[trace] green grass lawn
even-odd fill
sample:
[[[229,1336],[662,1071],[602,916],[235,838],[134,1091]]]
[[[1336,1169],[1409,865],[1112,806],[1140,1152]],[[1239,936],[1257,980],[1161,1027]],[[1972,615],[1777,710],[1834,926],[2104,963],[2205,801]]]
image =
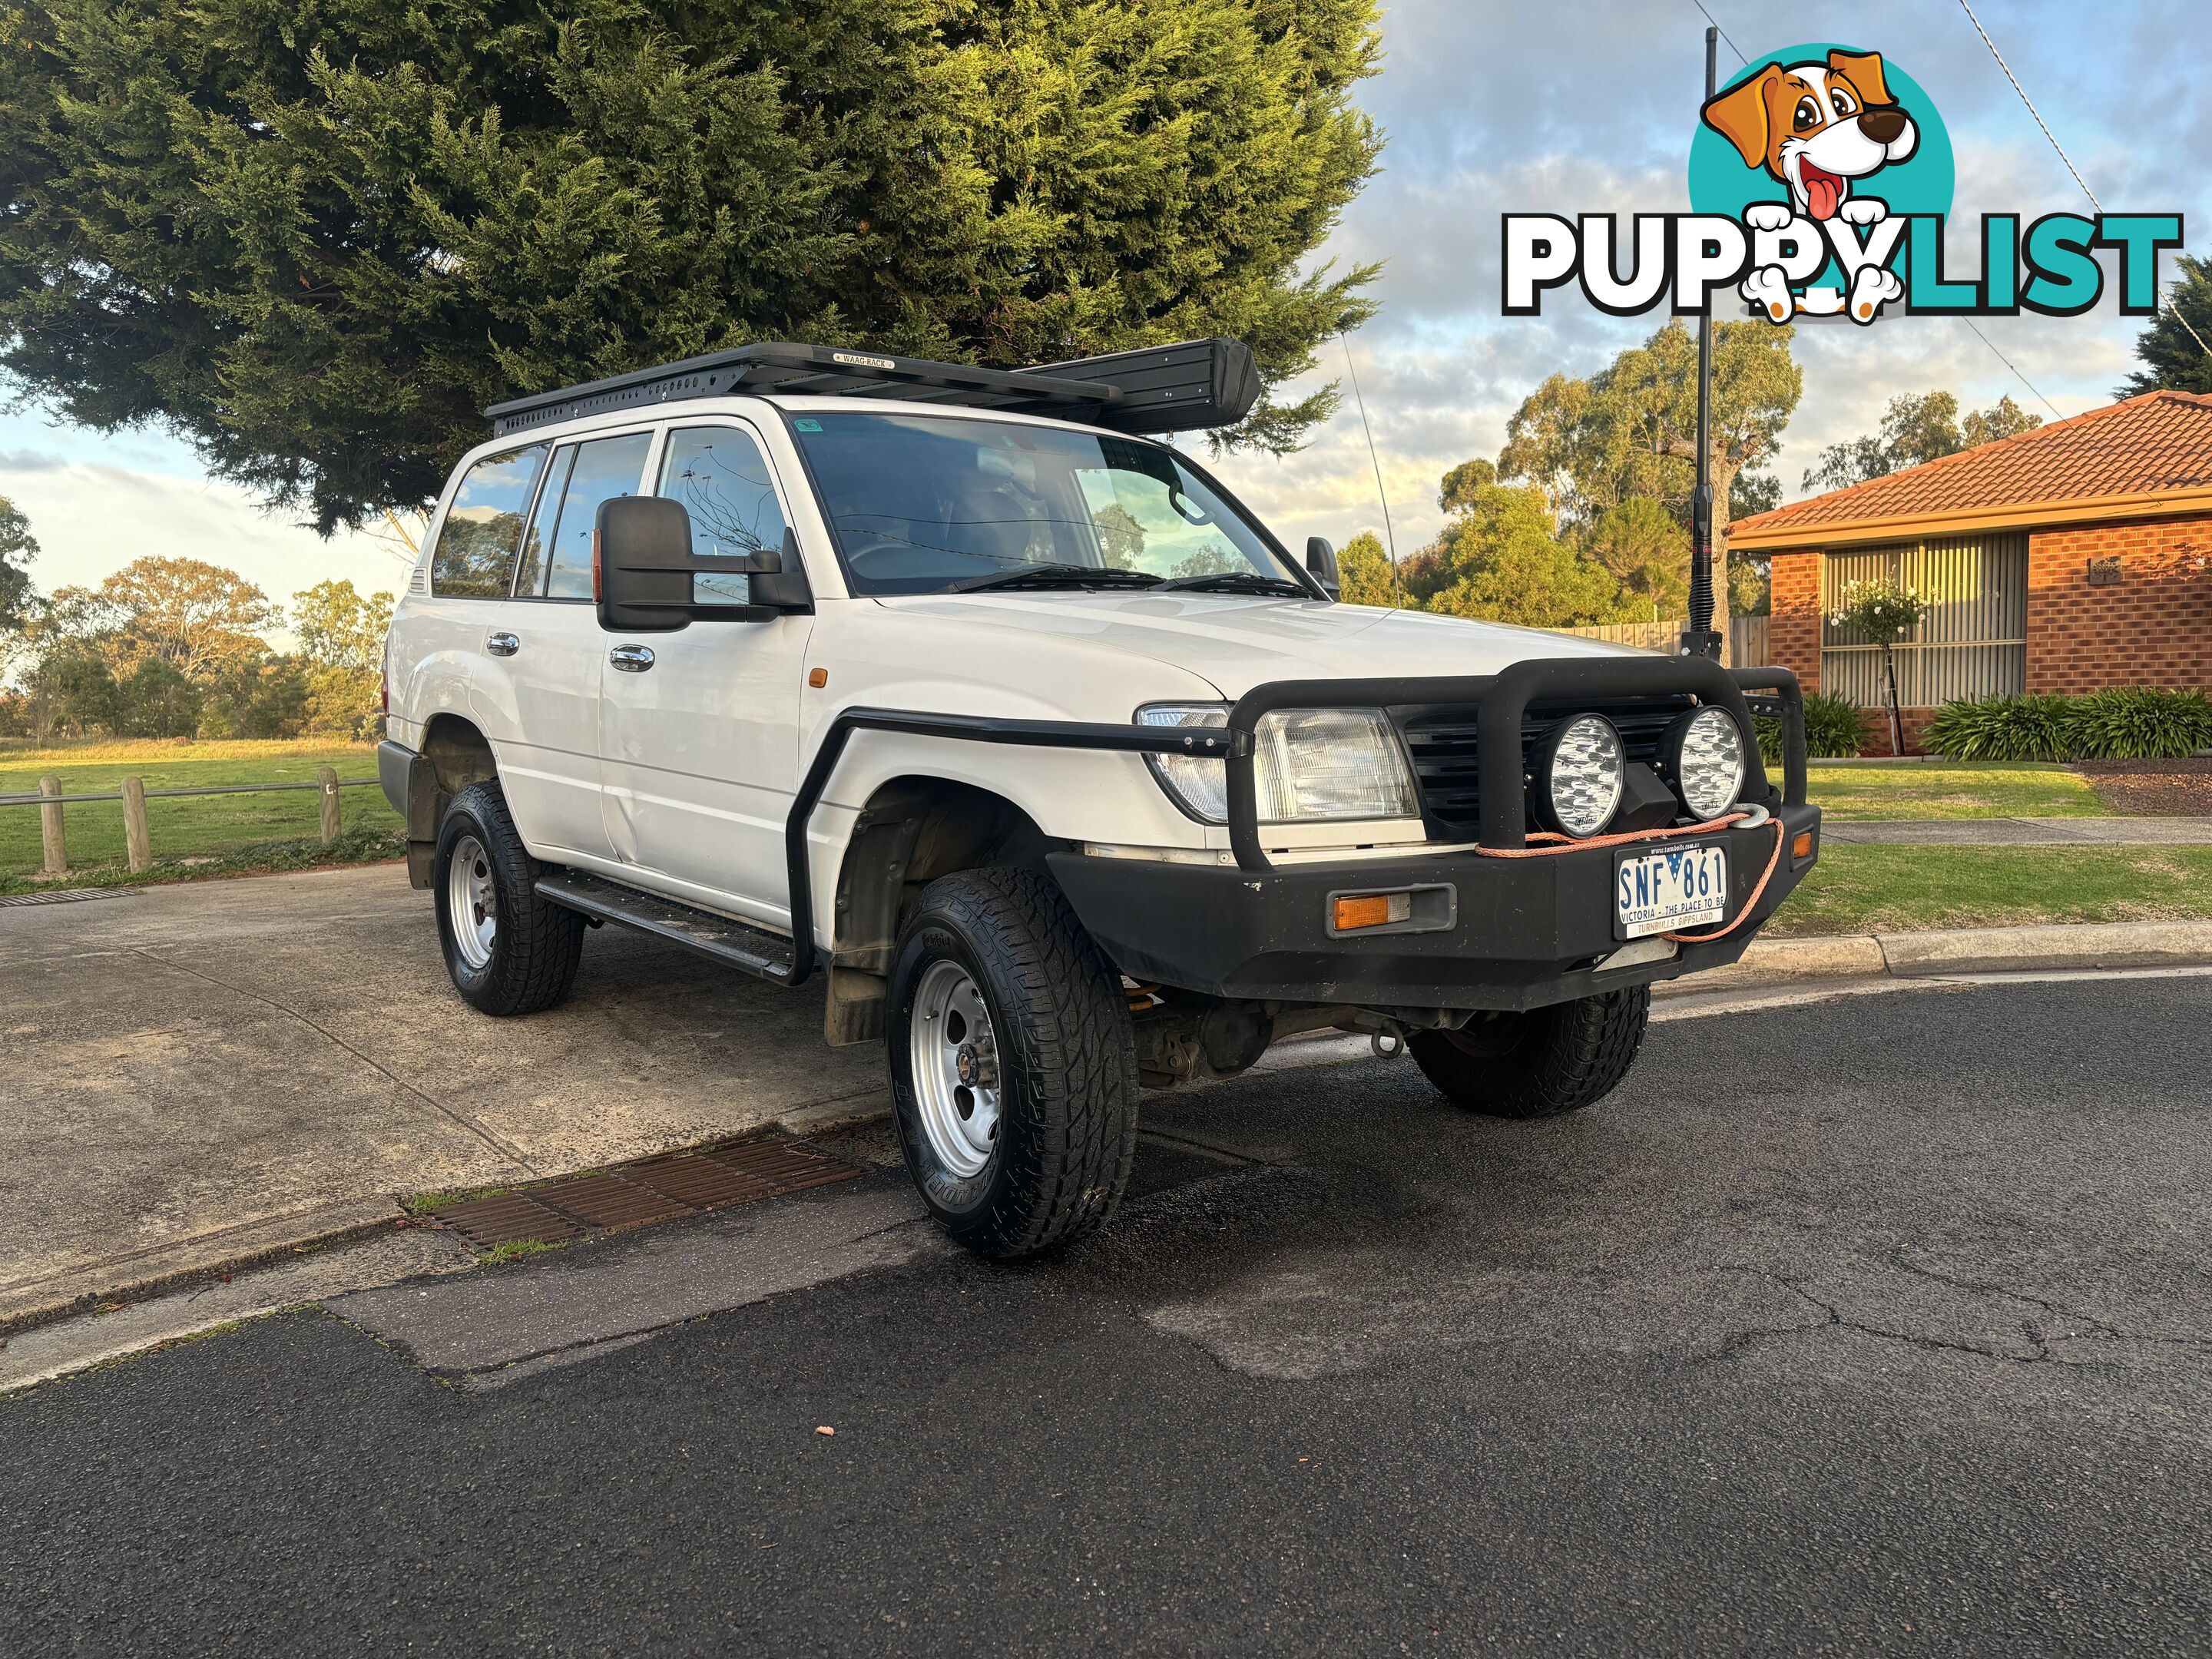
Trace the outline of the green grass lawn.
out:
[[[1770,935],[1830,934],[2048,922],[2096,922],[2212,918],[2212,847],[1967,848],[1829,844],[1821,847],[1820,861],[1764,930]]]
[[[41,775],[57,775],[65,793],[112,792],[125,776],[138,775],[149,789],[266,782],[313,782],[319,767],[331,765],[341,778],[374,778],[377,770],[374,747],[321,742],[112,743],[64,749],[0,750],[0,794],[36,791]],[[206,867],[181,861],[208,860],[228,868],[294,867],[319,859],[319,796],[306,791],[149,800],[147,811],[155,874],[173,878]],[[92,872],[124,866],[125,845],[120,802],[75,805],[63,809],[70,869]],[[403,826],[376,787],[353,787],[340,791],[341,822],[351,857],[392,856]],[[0,805],[0,882],[36,872],[43,863],[38,807]],[[240,856],[248,848],[268,849],[259,860]]]
[[[1837,819],[2105,817],[2107,810],[2082,777],[2057,765],[2005,763],[1899,763],[1887,765],[1824,766],[1815,760],[1808,769],[1810,800]]]

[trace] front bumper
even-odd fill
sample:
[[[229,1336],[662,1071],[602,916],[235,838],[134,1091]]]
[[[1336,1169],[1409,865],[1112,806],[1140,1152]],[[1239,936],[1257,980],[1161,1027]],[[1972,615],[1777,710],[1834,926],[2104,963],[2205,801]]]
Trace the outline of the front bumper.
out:
[[[1601,964],[1625,947],[1614,933],[1613,874],[1618,848],[1599,848],[1538,858],[1493,858],[1467,853],[1279,866],[1261,872],[1054,852],[1047,861],[1085,927],[1121,970],[1133,979],[1225,998],[1408,1008],[1526,1010],[1735,963],[1763,923],[1818,859],[1820,809],[1799,804],[1778,810],[1784,842],[1773,873],[1746,921],[1711,944],[1683,943],[1674,956],[1607,969]],[[1450,927],[1431,932],[1332,936],[1328,925],[1329,896],[1347,890],[1386,890],[1434,884],[1453,887],[1455,915]],[[1730,890],[1725,921],[1685,929],[1703,933],[1739,920],[1774,849],[1776,831],[1771,824],[1723,830],[1708,838],[1728,848]],[[1811,854],[1793,860],[1790,845],[1805,830],[1814,836]]]

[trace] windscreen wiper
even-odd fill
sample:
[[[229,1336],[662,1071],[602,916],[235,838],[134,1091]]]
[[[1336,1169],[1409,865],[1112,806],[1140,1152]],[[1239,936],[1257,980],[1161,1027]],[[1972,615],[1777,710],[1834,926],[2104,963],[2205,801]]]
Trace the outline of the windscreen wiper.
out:
[[[1162,585],[1161,578],[1146,572],[1065,563],[1039,563],[1023,566],[956,581],[944,591],[959,592],[1018,586],[1073,587],[1134,586],[1150,588]]]
[[[1272,577],[1250,570],[1212,573],[1170,580],[1158,584],[1156,592],[1218,590],[1226,592],[1277,594],[1298,597],[1311,597],[1308,589],[1290,579]]]

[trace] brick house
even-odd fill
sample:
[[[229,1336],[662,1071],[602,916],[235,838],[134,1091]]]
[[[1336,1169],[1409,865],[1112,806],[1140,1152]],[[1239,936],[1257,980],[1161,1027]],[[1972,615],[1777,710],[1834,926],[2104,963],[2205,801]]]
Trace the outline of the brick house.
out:
[[[1731,528],[1729,550],[1772,559],[1771,659],[1797,673],[1806,689],[1846,696],[1869,709],[1871,751],[1887,752],[1887,722],[1871,713],[1886,703],[1878,649],[1826,619],[1847,582],[1885,576],[1899,580],[1932,602],[1929,616],[1896,655],[1909,750],[1936,705],[1955,699],[2009,693],[2081,692],[2107,686],[2212,687],[2212,397],[2163,392],[2142,395],[2059,422],[1744,520]]]

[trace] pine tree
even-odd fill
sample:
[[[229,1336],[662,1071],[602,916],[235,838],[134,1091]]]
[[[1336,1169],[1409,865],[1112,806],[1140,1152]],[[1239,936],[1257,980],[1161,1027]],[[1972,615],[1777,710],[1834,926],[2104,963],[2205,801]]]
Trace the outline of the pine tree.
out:
[[[2116,395],[2125,397],[2162,389],[2212,394],[2212,356],[2203,342],[2212,341],[2212,260],[2184,253],[2174,256],[2179,276],[2169,289],[2166,301],[2136,342],[2136,355],[2148,367],[2134,374]],[[2197,331],[2193,337],[2183,322],[2184,317]]]
[[[1378,60],[1375,0],[787,0],[777,5],[645,6],[631,0],[15,0],[0,24],[0,363],[60,414],[99,429],[163,421],[195,442],[210,469],[331,528],[431,497],[495,399],[738,343],[795,337],[1006,366],[1216,332],[1249,341],[1271,386],[1311,368],[1315,346],[1369,317],[1370,268],[1310,270],[1307,261],[1375,166],[1382,137],[1350,95]],[[1333,387],[1285,406],[1267,400],[1229,441],[1282,451],[1331,410]]]

